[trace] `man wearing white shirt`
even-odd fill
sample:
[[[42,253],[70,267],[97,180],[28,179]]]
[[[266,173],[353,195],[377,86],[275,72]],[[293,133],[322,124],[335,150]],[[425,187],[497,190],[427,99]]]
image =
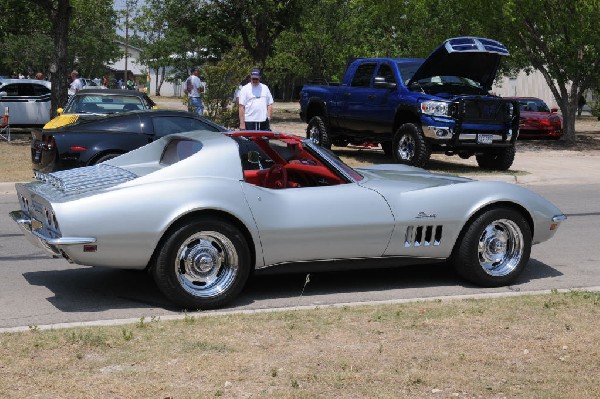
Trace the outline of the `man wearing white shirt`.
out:
[[[83,88],[83,84],[81,80],[79,77],[78,71],[74,70],[71,73],[72,82],[70,86],[70,94],[75,94]]]
[[[188,96],[188,111],[197,113],[201,116],[203,114],[204,108],[202,100],[202,96],[205,91],[205,83],[200,80],[199,75],[199,68],[196,67],[192,68],[191,75],[187,79],[185,83],[185,91]]]
[[[260,83],[261,73],[260,69],[254,69],[250,72],[250,82],[241,88],[239,95],[239,108],[240,130],[270,130],[269,121],[272,115],[272,105],[274,101],[268,86]]]

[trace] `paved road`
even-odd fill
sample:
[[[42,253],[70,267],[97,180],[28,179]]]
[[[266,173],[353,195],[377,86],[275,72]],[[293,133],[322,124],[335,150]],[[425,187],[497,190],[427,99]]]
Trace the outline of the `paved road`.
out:
[[[564,289],[600,286],[600,248],[597,244],[597,227],[600,223],[600,183],[589,184],[529,186],[559,206],[569,217],[553,240],[533,247],[530,264],[515,286],[492,289],[483,289],[466,284],[444,266],[428,266],[410,267],[388,270],[366,270],[338,273],[312,273],[303,295],[300,295],[306,280],[306,273],[258,276],[231,307],[237,309],[259,309],[311,305],[486,293],[503,293],[557,288]],[[17,227],[9,219],[6,213],[18,207],[14,195],[0,192],[0,331],[11,327],[76,322],[174,315],[180,313],[160,293],[149,276],[142,272],[138,272],[85,267],[72,265],[61,259],[51,259],[24,240]]]

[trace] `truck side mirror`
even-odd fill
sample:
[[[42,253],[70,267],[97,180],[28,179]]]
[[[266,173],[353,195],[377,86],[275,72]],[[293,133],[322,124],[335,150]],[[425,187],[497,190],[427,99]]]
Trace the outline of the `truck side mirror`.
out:
[[[379,88],[390,89],[394,89],[398,85],[394,82],[387,82],[385,77],[381,76],[375,76],[374,81],[374,87]]]

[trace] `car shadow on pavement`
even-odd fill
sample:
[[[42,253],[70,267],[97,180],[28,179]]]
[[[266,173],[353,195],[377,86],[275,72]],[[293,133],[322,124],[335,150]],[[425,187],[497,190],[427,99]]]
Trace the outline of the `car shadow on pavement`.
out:
[[[451,267],[445,263],[410,266],[380,269],[367,269],[340,271],[279,273],[275,272],[259,273],[252,278],[240,296],[223,310],[281,307],[314,304],[313,299],[318,298],[319,303],[331,303],[425,297],[495,292],[499,290],[481,288],[467,282],[456,275]],[[53,293],[47,300],[61,312],[97,312],[122,309],[162,309],[175,312],[183,310],[170,302],[157,288],[151,276],[146,272],[103,268],[82,267],[73,269],[32,272],[24,273],[25,279],[32,285],[45,287]],[[557,277],[561,275],[555,268],[531,259],[526,269],[511,288],[512,291],[528,290],[522,286],[535,280]],[[392,294],[391,290],[401,290]],[[300,304],[299,297],[304,299]]]

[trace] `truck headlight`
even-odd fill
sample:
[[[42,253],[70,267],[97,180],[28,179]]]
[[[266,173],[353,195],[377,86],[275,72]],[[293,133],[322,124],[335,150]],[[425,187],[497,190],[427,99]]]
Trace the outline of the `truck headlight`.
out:
[[[425,101],[421,103],[421,112],[424,114],[438,116],[449,116],[449,103],[445,102],[437,101]]]

